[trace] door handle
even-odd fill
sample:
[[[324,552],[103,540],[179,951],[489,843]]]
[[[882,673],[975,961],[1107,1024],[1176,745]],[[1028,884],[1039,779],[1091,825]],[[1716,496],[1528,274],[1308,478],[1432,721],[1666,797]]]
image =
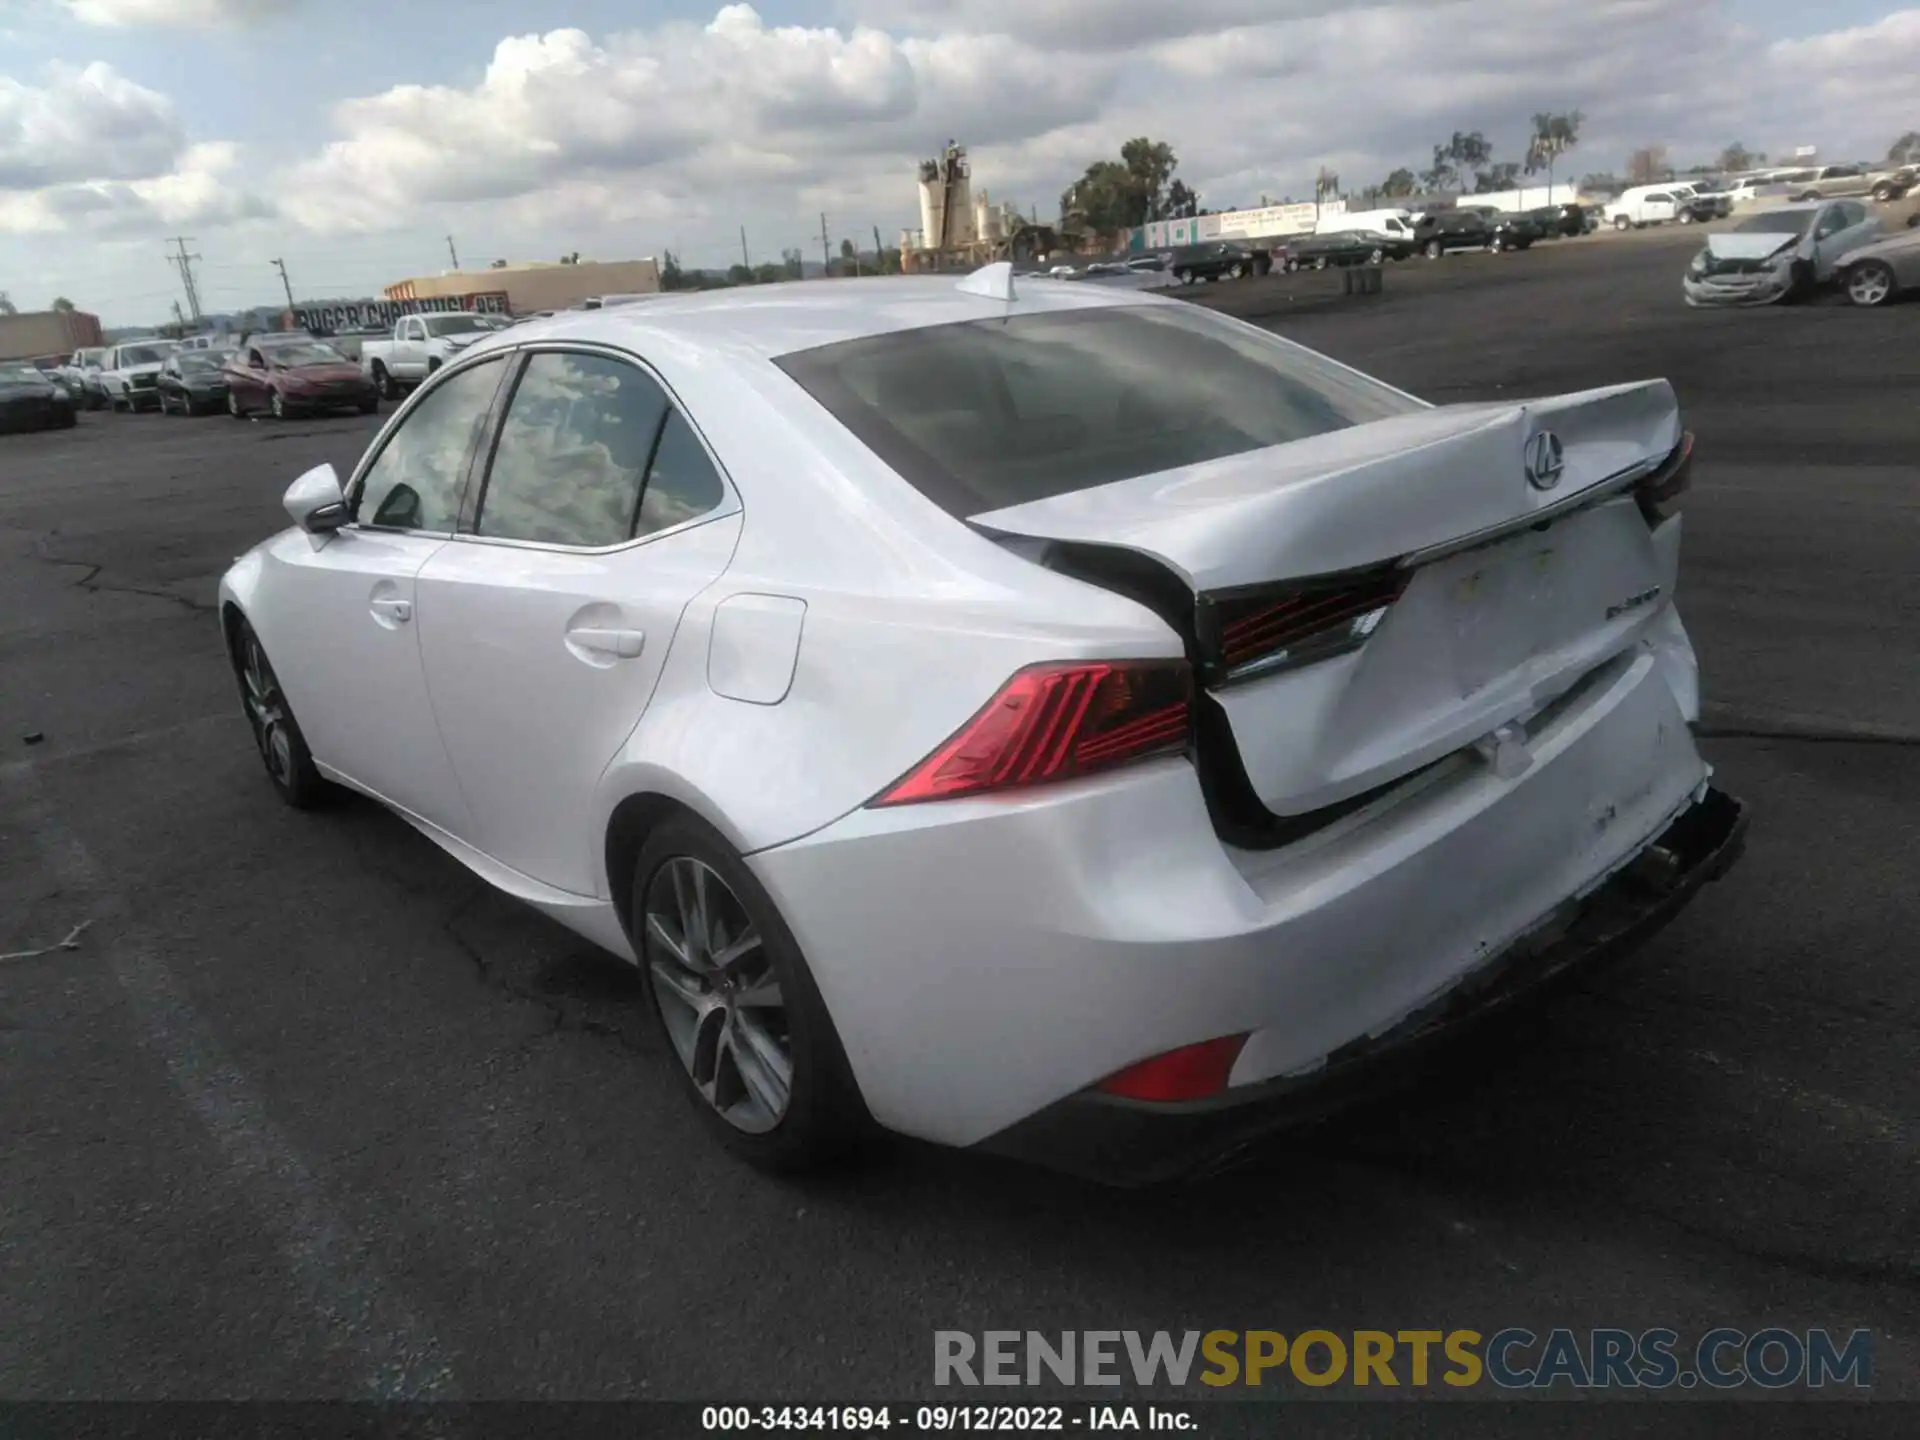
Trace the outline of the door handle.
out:
[[[407,623],[411,619],[412,606],[410,601],[402,599],[374,599],[369,603],[374,614],[401,623]]]
[[[633,659],[641,656],[644,646],[644,632],[635,629],[619,628],[579,627],[567,631],[568,640],[581,648],[621,659]]]

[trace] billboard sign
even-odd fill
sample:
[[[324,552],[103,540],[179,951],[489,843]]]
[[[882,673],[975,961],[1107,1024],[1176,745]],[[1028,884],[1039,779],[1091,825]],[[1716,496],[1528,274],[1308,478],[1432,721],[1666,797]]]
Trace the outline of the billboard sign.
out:
[[[511,314],[508,294],[504,292],[485,292],[458,296],[411,300],[370,299],[309,301],[296,304],[291,312],[292,320],[297,327],[319,334],[370,327],[390,327],[401,315],[472,312],[503,315]]]

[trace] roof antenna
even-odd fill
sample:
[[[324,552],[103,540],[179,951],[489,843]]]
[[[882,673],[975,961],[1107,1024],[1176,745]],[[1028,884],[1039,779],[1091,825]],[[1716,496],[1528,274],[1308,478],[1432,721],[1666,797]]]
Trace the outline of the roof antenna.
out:
[[[987,265],[969,274],[956,287],[960,292],[1010,303],[1016,300],[1012,263],[1003,261]]]

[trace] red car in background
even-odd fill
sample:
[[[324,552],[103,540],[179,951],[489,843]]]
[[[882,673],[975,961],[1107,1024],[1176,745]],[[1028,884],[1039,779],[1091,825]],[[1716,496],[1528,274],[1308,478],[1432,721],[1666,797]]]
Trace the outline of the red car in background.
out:
[[[356,410],[366,415],[378,411],[378,392],[356,363],[325,343],[311,339],[295,339],[266,343],[256,339],[236,350],[224,365],[229,413],[239,419],[264,408],[276,418],[334,410]]]

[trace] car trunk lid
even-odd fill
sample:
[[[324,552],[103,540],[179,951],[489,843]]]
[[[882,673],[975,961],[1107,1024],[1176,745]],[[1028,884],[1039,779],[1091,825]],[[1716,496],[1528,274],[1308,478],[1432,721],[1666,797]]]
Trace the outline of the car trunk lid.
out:
[[[1269,816],[1299,816],[1369,793],[1544,707],[1634,640],[1672,591],[1670,547],[1659,546],[1626,487],[1657,470],[1682,441],[1676,401],[1664,380],[1531,401],[1438,407],[1162,474],[1144,476],[974,516],[971,523],[996,536],[1049,542],[1060,567],[1094,580],[1139,573],[1142,559],[1179,582],[1181,614],[1159,586],[1156,607],[1185,633],[1233,760]]]

